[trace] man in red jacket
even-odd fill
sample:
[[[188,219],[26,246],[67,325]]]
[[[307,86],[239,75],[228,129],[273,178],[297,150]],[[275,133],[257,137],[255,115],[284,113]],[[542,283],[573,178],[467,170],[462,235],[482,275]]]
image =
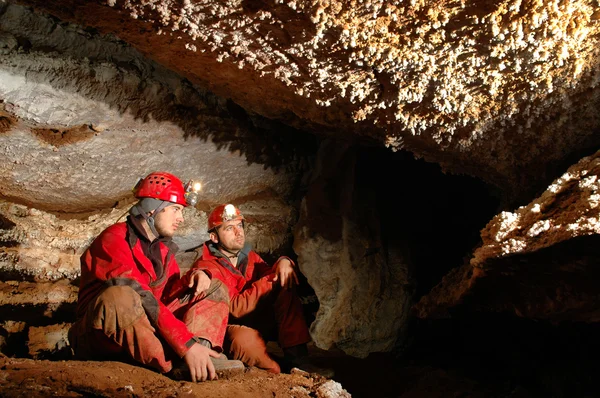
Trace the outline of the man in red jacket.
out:
[[[210,278],[205,272],[193,269],[180,278],[180,270],[174,256],[178,248],[171,239],[179,225],[184,221],[182,212],[192,191],[185,188],[175,175],[155,171],[139,182],[134,190],[138,203],[131,208],[126,222],[114,224],[101,233],[81,257],[81,277],[77,308],[77,319],[69,331],[69,339],[76,358],[99,360],[131,360],[164,373],[172,371],[174,367],[187,369],[192,382],[217,378],[216,372],[222,370],[244,369],[241,361],[229,361],[221,354],[228,316],[229,296],[226,288],[219,280]]]
[[[277,340],[284,353],[285,362],[306,371],[319,373],[327,377],[333,377],[331,369],[318,368],[309,362],[307,344],[311,339],[304,316],[301,303],[295,291],[298,280],[296,266],[290,258],[281,256],[273,266],[268,265],[245,241],[244,224],[245,220],[240,210],[231,204],[217,206],[209,215],[208,224],[210,239],[204,244],[201,257],[193,264],[192,269],[203,270],[211,275],[213,279],[220,279],[228,287],[230,298],[230,316],[225,341],[226,351],[234,358],[240,360],[249,366],[255,366],[278,374],[281,370],[280,365],[268,354],[265,340]]]

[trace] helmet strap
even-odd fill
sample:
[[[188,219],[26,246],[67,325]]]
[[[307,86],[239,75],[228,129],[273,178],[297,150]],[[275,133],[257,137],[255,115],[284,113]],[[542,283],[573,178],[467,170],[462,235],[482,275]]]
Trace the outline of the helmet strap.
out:
[[[241,250],[236,251],[238,252],[233,252],[227,249],[221,244],[221,240],[219,235],[218,232],[218,228],[216,228],[214,232],[216,232],[215,233],[219,239],[218,240],[217,246],[222,253],[228,258],[230,259],[235,258],[237,258]],[[230,255],[226,254],[229,253]]]
[[[227,249],[219,242],[218,244],[219,250],[227,253],[222,253],[228,258],[237,258],[241,250],[236,251],[238,252],[233,252]],[[226,254],[228,253],[232,255],[230,255]]]
[[[161,235],[157,231],[155,227],[155,216],[159,213],[165,208],[173,202],[163,201],[153,212],[149,217],[147,213],[139,203],[135,207],[137,208],[138,212],[144,219],[149,227],[151,232],[153,233],[155,237],[159,237]]]

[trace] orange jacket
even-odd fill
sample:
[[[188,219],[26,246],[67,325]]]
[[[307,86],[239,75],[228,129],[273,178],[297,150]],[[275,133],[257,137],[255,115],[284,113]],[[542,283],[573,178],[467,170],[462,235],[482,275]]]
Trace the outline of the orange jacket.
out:
[[[218,251],[209,249],[215,245],[209,240],[203,246],[202,256],[191,267],[203,270],[213,277],[222,281],[228,287],[230,298],[230,314],[238,318],[251,312],[255,309],[260,297],[271,292],[273,288],[274,271],[272,266],[268,265],[259,255],[247,246],[243,248],[238,256],[238,268],[234,267],[229,260]]]

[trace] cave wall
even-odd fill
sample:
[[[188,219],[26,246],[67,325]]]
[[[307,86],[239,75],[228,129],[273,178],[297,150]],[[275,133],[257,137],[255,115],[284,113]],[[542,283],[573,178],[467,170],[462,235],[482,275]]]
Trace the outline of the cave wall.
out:
[[[407,321],[414,298],[415,289],[407,246],[400,241],[390,241],[389,236],[382,236],[381,220],[387,214],[379,214],[381,209],[376,202],[377,196],[368,184],[362,184],[357,149],[334,142],[327,142],[322,145],[317,165],[313,171],[309,189],[301,204],[300,216],[294,228],[294,251],[299,255],[298,259],[302,271],[315,291],[320,304],[314,321],[311,326],[311,335],[318,346],[324,349],[338,348],[351,355],[364,358],[371,352],[389,352],[404,342],[407,336]]]
[[[1,178],[3,196],[26,204],[53,211],[78,213],[110,207],[118,200],[130,197],[133,184],[150,170],[170,169],[186,181],[192,177],[204,183],[203,200],[212,203],[251,195],[258,191],[272,191],[277,196],[289,195],[295,175],[263,169],[270,164],[269,152],[260,149],[270,140],[264,136],[259,150],[253,147],[257,140],[248,138],[253,124],[237,120],[236,109],[223,100],[193,86],[183,78],[145,58],[134,49],[113,37],[93,35],[82,28],[70,25],[17,6],[5,6],[2,21],[5,54],[0,61],[3,128],[0,142],[4,159]],[[218,170],[237,170],[238,179]],[[26,41],[27,52],[17,43]],[[263,153],[263,159],[251,157]],[[287,156],[283,150],[277,156]]]
[[[319,302],[310,333],[321,348],[338,347],[359,358],[403,344],[414,302],[451,271],[415,308],[418,317],[452,316],[455,310],[503,311],[530,318],[597,320],[597,293],[590,281],[595,261],[596,209],[595,155],[582,161],[567,178],[551,182],[570,165],[598,149],[598,14],[595,2],[454,2],[439,4],[368,2],[279,2],[58,1],[1,1],[0,6],[0,252],[2,337],[44,334],[26,329],[68,322],[75,298],[79,255],[101,230],[121,218],[133,202],[131,190],[138,178],[160,168],[204,184],[199,204],[185,211],[186,223],[175,239],[183,250],[178,257],[184,269],[196,255],[193,251],[206,237],[206,215],[215,204],[233,201],[249,219],[249,238],[260,253],[295,255]],[[388,219],[393,200],[381,200],[388,192],[369,185],[372,180],[393,186],[414,201],[397,200],[395,222],[402,222],[402,214],[419,228],[404,226],[398,234]],[[478,188],[454,189],[436,177],[454,174],[476,177],[498,197],[491,199]],[[420,173],[413,158],[424,159],[439,168],[427,190],[414,182],[432,177]],[[384,162],[381,156],[363,156],[374,148],[408,156],[413,162]],[[18,306],[30,308],[39,317],[25,316]],[[383,168],[365,169],[365,160]],[[472,199],[490,201],[480,208]],[[460,217],[470,220],[461,230]]]

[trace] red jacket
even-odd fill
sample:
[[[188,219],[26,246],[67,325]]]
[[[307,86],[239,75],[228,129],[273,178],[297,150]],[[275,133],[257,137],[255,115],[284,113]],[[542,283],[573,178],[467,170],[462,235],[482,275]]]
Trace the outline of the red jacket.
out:
[[[174,257],[177,247],[169,240],[153,243],[160,245],[160,254],[163,266],[162,275],[157,275],[151,260],[144,254],[140,240],[146,238],[141,236],[129,222],[113,224],[99,235],[81,257],[81,277],[77,308],[77,316],[82,317],[87,307],[105,287],[115,285],[129,285],[140,294],[143,306],[149,319],[160,335],[173,349],[181,357],[187,352],[193,335],[182,321],[176,318],[167,306],[185,286],[185,282],[180,278],[180,269]]]
[[[230,298],[230,313],[235,317],[240,317],[249,313],[255,309],[260,297],[271,292],[273,288],[274,271],[272,266],[268,265],[259,255],[247,246],[242,249],[238,256],[238,268],[234,267],[228,259],[215,249],[212,241],[207,241],[203,247],[202,256],[193,264],[192,268],[197,268],[208,272],[211,277],[219,279],[228,287]]]

